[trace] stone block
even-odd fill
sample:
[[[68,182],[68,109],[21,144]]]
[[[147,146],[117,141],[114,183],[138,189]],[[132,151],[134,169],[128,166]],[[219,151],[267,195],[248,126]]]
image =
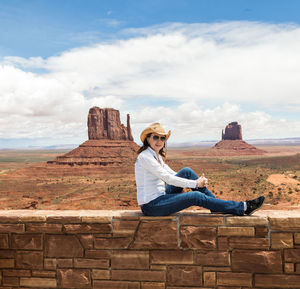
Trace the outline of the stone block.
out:
[[[231,272],[231,270],[232,272],[231,267],[213,266],[204,266],[203,269],[204,272]]]
[[[113,234],[115,237],[120,236],[129,236],[134,235],[135,232],[139,223],[139,221],[135,220],[134,221],[124,220],[114,220],[113,223]]]
[[[284,272],[286,273],[290,273],[288,274],[293,273],[295,272],[295,267],[293,263],[285,263],[284,266]]]
[[[32,276],[35,277],[43,277],[56,278],[56,272],[54,271],[50,271],[36,270],[32,270]]]
[[[285,249],[284,252],[284,260],[285,262],[300,263],[300,249]]]
[[[91,259],[77,258],[75,259],[74,260],[74,267],[77,268],[108,268],[109,266],[109,260],[107,259]]]
[[[270,225],[271,230],[278,230],[291,231],[300,230],[300,219],[299,217],[295,218],[291,217],[278,218],[270,217]]]
[[[268,233],[269,233],[268,227],[261,226],[257,226],[256,228],[255,226],[255,236],[258,237],[262,237],[260,238],[267,237],[268,237]]]
[[[264,238],[244,237],[230,237],[229,240],[229,248],[233,249],[237,248],[238,249],[269,249],[270,245],[270,242],[268,238]]]
[[[29,269],[43,269],[43,254],[42,252],[34,251],[18,251],[16,255],[16,268]]]
[[[194,260],[194,258],[193,251],[187,250],[182,251],[180,250],[152,250],[151,253],[151,264],[193,264]]]
[[[127,249],[131,243],[132,241],[132,237],[123,237],[125,238],[119,237],[121,238],[95,238],[94,245],[95,249]]]
[[[81,223],[81,217],[79,216],[72,216],[68,215],[62,216],[56,215],[58,216],[52,215],[54,216],[47,216],[46,222],[49,223],[67,224],[72,223]]]
[[[0,249],[7,249],[9,248],[8,243],[8,234],[0,234]]]
[[[296,264],[296,266],[295,270],[297,274],[300,274],[300,264],[298,264],[300,263]]]
[[[91,281],[90,270],[84,269],[58,269],[57,272],[57,279],[58,287],[65,288],[87,288],[91,287]]]
[[[15,250],[0,250],[0,258],[7,259],[11,258],[15,258]]]
[[[228,266],[230,265],[230,261],[228,251],[212,251],[205,250],[201,251],[198,251],[196,257],[196,263],[200,265],[204,265],[209,266],[209,265],[214,266]]]
[[[280,251],[268,251],[246,250],[234,250],[232,253],[232,270],[235,271],[244,272],[267,273],[282,273],[282,260]]]
[[[82,216],[81,219],[82,223],[111,223],[112,217],[108,216]]]
[[[226,225],[243,226],[268,226],[268,218],[264,217],[246,216],[235,216],[233,217],[227,217],[226,220]]]
[[[293,234],[291,233],[272,233],[271,236],[271,248],[274,249],[293,248]]]
[[[55,270],[57,265],[57,260],[53,258],[45,258],[44,261],[44,269],[51,270]]]
[[[77,235],[83,247],[83,248],[88,249],[93,249],[94,240],[94,236],[91,234],[83,234],[81,235]]]
[[[57,267],[60,268],[72,268],[73,266],[73,259],[69,258],[65,259],[59,259],[55,260],[57,261]]]
[[[56,288],[57,286],[57,284],[56,279],[52,278],[37,278],[31,277],[33,278],[29,278],[23,277],[25,278],[20,278],[20,286],[30,287],[39,288]]]
[[[142,282],[141,285],[141,289],[165,289],[165,283],[153,282]]]
[[[300,245],[300,233],[295,233],[294,238],[294,240],[295,244]]]
[[[111,272],[111,276],[112,280],[133,281],[158,281],[158,282],[166,280],[165,271],[160,271],[140,270],[112,270]]]
[[[96,279],[106,280],[110,279],[110,270],[93,269],[92,272],[92,276],[93,280]]]
[[[207,216],[209,217],[198,215],[200,216],[181,216],[180,219],[180,226],[184,225],[203,226],[215,226],[224,225],[224,217],[216,216]]]
[[[46,235],[45,238],[45,255],[48,257],[60,257],[58,258],[67,257],[83,257],[83,249],[81,244],[78,239],[75,235]]]
[[[96,289],[135,289],[140,289],[140,283],[138,282],[119,281],[105,281],[95,280],[93,283],[93,288]]]
[[[214,272],[205,272],[203,273],[204,285],[206,287],[215,287],[216,285],[216,273]]]
[[[108,258],[108,260],[111,256],[111,255],[110,251],[106,250],[85,250],[85,258],[102,259]]]
[[[228,237],[218,237],[217,240],[217,249],[222,250],[227,250],[228,248]]]
[[[177,222],[169,219],[162,219],[160,220],[142,220],[139,227],[134,241],[131,247],[135,249],[160,249],[166,248],[171,249],[179,247],[178,246]]]
[[[149,269],[149,252],[145,251],[132,251],[134,250],[126,251],[122,250],[120,251],[113,251],[111,258],[111,268],[114,269]]]
[[[7,286],[19,286],[19,278],[17,277],[3,277],[2,281],[2,285],[6,287]]]
[[[14,259],[0,259],[0,268],[14,268]]]
[[[180,230],[181,247],[184,248],[205,249],[215,249],[216,247],[216,228],[214,227],[205,227],[186,226],[182,226]]]
[[[255,287],[259,286],[265,288],[299,288],[300,280],[300,275],[285,275],[279,274],[281,275],[273,274],[256,274],[255,277]]]
[[[202,268],[199,266],[194,266],[174,265],[170,265],[169,267],[168,265],[167,276],[167,285],[170,286],[198,286],[198,287],[202,286]]]
[[[66,233],[76,234],[83,233],[95,233],[108,234],[112,232],[112,228],[111,224],[109,224],[103,223],[105,224],[99,223],[101,224],[68,224],[64,225],[64,229]]]
[[[223,272],[217,272],[217,285],[220,286],[247,286],[252,287],[252,274],[248,273],[241,273]]]
[[[0,233],[21,233],[25,232],[25,225],[23,224],[0,224]]]
[[[3,276],[20,277],[27,277],[31,276],[31,271],[29,270],[19,270],[13,269],[11,270],[3,270]]]
[[[51,224],[43,223],[41,224],[26,224],[26,232],[30,232],[47,233],[58,233],[62,232],[62,224]]]
[[[11,248],[15,249],[19,249],[38,250],[42,250],[43,248],[43,238],[42,234],[12,234],[11,237]]]
[[[255,236],[255,228],[253,227],[219,227],[218,230],[218,235],[221,236]]]

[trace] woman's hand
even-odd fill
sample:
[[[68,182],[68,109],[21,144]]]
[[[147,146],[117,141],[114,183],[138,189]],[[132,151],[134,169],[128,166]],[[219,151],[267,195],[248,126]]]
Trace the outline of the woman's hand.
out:
[[[206,187],[208,185],[208,181],[207,178],[205,178],[204,172],[197,180],[197,187],[202,188],[202,187]]]

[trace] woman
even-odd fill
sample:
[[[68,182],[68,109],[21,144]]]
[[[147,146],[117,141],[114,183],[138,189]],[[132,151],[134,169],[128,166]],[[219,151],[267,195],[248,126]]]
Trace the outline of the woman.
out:
[[[170,168],[162,159],[166,157],[165,150],[166,142],[170,136],[171,132],[166,133],[160,123],[154,123],[142,131],[140,138],[143,144],[138,153],[138,157],[135,166],[135,173],[137,189],[137,201],[144,215],[149,216],[166,216],[192,206],[200,206],[209,209],[213,212],[227,213],[237,215],[250,215],[262,206],[265,198],[263,196],[256,199],[243,202],[229,201],[217,199],[207,188],[207,180],[204,175],[198,177],[193,170],[187,167],[182,169],[177,173]],[[192,188],[192,192],[182,193],[183,188]]]

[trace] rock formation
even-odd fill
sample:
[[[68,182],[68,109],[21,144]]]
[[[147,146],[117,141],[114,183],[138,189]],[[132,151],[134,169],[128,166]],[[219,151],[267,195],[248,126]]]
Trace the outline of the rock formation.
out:
[[[88,119],[88,135],[89,139],[78,147],[62,156],[58,156],[55,160],[47,162],[48,164],[71,165],[69,166],[80,165],[116,166],[120,166],[126,164],[133,164],[137,157],[136,153],[139,147],[133,140],[130,124],[130,117],[127,113],[127,127],[121,124],[119,111],[111,108],[105,108],[93,107],[89,110]]]
[[[222,156],[231,155],[260,155],[264,154],[264,151],[259,149],[253,146],[242,140],[242,129],[238,122],[230,122],[225,129],[225,134],[222,129],[222,140],[215,145],[207,154],[210,155]]]

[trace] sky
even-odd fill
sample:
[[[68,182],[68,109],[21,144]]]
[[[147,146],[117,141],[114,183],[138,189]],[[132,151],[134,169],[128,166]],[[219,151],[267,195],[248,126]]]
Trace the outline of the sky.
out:
[[[236,121],[242,124],[243,139],[255,139],[300,137],[300,6],[300,1],[296,0],[145,0],[127,1],[107,0],[0,0],[0,148],[18,148],[30,146],[43,146],[61,144],[79,144],[87,140],[87,115],[91,106],[110,107],[120,110],[121,120],[126,126],[126,114],[130,114],[134,140],[140,145],[139,135],[144,128],[154,122],[161,122],[166,129],[173,131],[169,143],[196,142],[220,139],[222,130],[229,122]]]

